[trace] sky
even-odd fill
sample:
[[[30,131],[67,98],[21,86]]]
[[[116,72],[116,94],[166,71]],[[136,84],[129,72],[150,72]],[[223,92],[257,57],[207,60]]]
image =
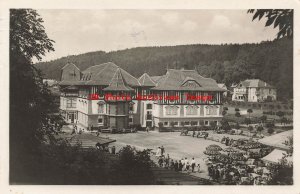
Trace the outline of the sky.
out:
[[[55,51],[47,54],[43,57],[42,61],[47,61],[66,56],[101,50],[106,52],[136,47],[151,46],[164,46],[194,44],[250,43],[257,43],[268,40],[273,40],[279,30],[272,27],[265,27],[265,19],[252,21],[252,14],[247,14],[247,10],[145,10],[47,10],[37,10],[44,21],[44,26],[49,38],[55,41],[54,46]]]

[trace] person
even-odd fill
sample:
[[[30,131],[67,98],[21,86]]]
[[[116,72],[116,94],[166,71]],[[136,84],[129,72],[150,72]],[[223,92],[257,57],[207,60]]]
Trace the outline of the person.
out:
[[[162,167],[163,165],[163,158],[161,157],[159,157],[158,161],[159,167]]]
[[[195,133],[196,134],[194,129],[193,132],[192,137],[195,137]]]
[[[159,146],[156,153],[156,157],[161,157],[162,153],[161,155],[161,148]]]
[[[200,163],[198,163],[197,168],[197,172],[200,173],[201,172]]]
[[[76,125],[74,125],[73,128],[71,135],[75,134],[76,132]]]
[[[166,164],[166,167],[169,168],[170,162],[169,164],[170,160],[170,157],[168,153],[167,156],[165,160]]]
[[[146,129],[147,133],[149,133],[149,126],[147,126]]]
[[[229,138],[228,136],[225,140],[225,145],[228,146],[229,144]]]
[[[186,171],[188,171],[189,173],[190,168],[190,164],[188,160],[186,163]]]
[[[162,145],[161,147],[161,156],[163,156],[165,152],[165,149]]]
[[[195,168],[196,163],[193,157],[191,161],[191,167],[193,173]]]
[[[200,131],[198,131],[197,136],[198,139],[200,135]]]
[[[175,166],[175,164],[173,160],[174,159],[171,159],[170,164],[170,169],[173,170]]]
[[[183,167],[183,161],[185,160],[182,159],[180,160],[179,161],[179,169],[177,170],[182,171]]]
[[[177,172],[179,168],[179,165],[177,159],[174,164],[174,170]]]
[[[101,145],[98,141],[98,143],[96,143],[96,149],[99,150],[101,149]]]
[[[187,170],[187,166],[188,162],[187,157],[186,157],[183,164],[184,164],[184,170],[186,171]]]
[[[116,149],[115,146],[112,146],[111,151],[112,154],[115,154]]]
[[[165,168],[169,168],[169,160],[170,162],[169,153],[168,155],[165,159]]]

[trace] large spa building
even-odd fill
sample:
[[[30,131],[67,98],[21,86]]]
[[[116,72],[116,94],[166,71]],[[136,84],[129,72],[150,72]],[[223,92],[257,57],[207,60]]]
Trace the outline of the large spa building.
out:
[[[198,126],[203,125],[209,126],[213,123],[218,124],[222,117],[222,100],[224,89],[219,88],[215,80],[203,77],[194,70],[186,70],[168,69],[164,75],[151,77],[145,72],[141,77],[136,78],[115,64],[108,61],[108,63],[92,66],[82,71],[74,63],[68,63],[62,68],[60,86],[61,95],[60,100],[60,109],[62,114],[67,122],[76,125],[78,129],[87,130],[98,128],[130,128],[131,126],[140,124],[143,127],[157,127],[160,125],[167,127]]]

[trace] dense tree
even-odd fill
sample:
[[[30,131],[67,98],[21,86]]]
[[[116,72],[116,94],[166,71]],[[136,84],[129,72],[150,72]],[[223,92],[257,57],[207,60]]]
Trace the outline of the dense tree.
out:
[[[34,57],[40,60],[43,55],[48,51],[54,50],[52,45],[53,41],[48,38],[42,25],[43,20],[39,16],[35,10],[27,9],[12,9],[10,12],[10,95],[10,168],[10,178],[11,182],[15,178],[19,178],[23,175],[30,177],[32,173],[36,173],[31,170],[35,167],[31,164],[32,157],[38,154],[39,150],[38,148],[44,140],[45,135],[48,135],[48,139],[53,140],[51,134],[57,130],[59,125],[52,125],[53,121],[58,121],[59,117],[54,116],[49,113],[57,112],[57,108],[54,104],[53,97],[47,87],[42,81],[42,77],[40,71],[33,66],[32,61]]]

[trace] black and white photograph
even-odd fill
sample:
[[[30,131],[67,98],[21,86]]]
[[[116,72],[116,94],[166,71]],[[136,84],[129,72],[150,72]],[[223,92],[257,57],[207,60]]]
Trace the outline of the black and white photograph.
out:
[[[9,116],[9,164],[8,185],[14,185],[166,185],[202,185],[215,187],[224,185],[253,187],[295,185],[294,156],[294,74],[294,24],[295,9],[279,9],[270,5],[268,9],[251,7],[240,9],[178,9],[107,9],[99,7],[84,9],[30,8],[10,8],[8,12],[9,38]]]

